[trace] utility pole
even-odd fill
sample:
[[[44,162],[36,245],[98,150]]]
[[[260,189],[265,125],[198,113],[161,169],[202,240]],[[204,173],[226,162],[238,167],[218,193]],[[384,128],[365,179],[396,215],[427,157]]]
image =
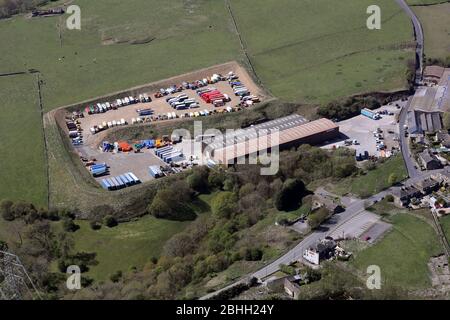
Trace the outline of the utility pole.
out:
[[[42,299],[40,294],[17,255],[11,253],[6,251],[0,251],[0,300],[7,300]]]

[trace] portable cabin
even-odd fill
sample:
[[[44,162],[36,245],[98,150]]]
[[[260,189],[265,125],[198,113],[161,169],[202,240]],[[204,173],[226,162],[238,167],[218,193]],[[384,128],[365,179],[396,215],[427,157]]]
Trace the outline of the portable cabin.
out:
[[[104,189],[109,190],[111,189],[111,185],[110,184],[107,180],[108,179],[105,179],[101,180],[101,185]]]
[[[125,174],[122,174],[120,177],[122,180],[123,181],[125,182],[127,186],[130,186],[134,184],[134,180],[129,177]]]
[[[172,149],[170,150],[168,150],[160,154],[159,157],[164,160],[166,156],[173,153],[178,151],[179,150]]]
[[[155,155],[159,157],[162,153],[169,151],[167,150],[171,150],[174,148],[171,146],[166,146],[155,150]]]
[[[118,186],[117,187],[117,183],[111,178],[107,178],[106,180],[107,180],[110,186],[110,190],[116,190]]]
[[[107,189],[112,190],[116,189],[115,188],[115,185],[111,179],[110,178],[106,178],[108,179],[105,179],[108,184],[109,184],[109,188]]]
[[[137,184],[141,182],[133,173],[129,172],[128,175],[134,180],[135,184]]]
[[[121,188],[126,187],[126,181],[122,180],[123,179],[119,176],[116,176],[115,178],[118,182]]]
[[[169,163],[181,160],[182,158],[182,153],[180,152],[176,152],[169,154],[165,156],[163,160],[167,163]]]
[[[149,166],[149,174],[154,178],[159,178],[163,176],[163,174],[160,168],[158,167],[160,166]]]
[[[128,182],[128,186],[131,186],[135,184],[135,182],[133,178],[128,174],[130,173],[126,173],[122,175],[127,178]]]
[[[100,169],[96,169],[92,171],[91,172],[94,177],[100,176],[106,173],[107,171],[106,167],[104,167]]]
[[[110,180],[113,182],[115,189],[119,189],[121,188],[123,184],[116,179],[115,177],[111,177]]]
[[[166,159],[171,156],[171,155],[180,153],[180,151],[175,149],[174,149],[167,151],[160,155],[160,157],[165,163],[166,161]]]
[[[121,99],[117,99],[116,102],[118,107],[121,107],[122,105],[122,100]]]
[[[176,113],[174,112],[171,113],[173,119],[176,119],[177,117]]]

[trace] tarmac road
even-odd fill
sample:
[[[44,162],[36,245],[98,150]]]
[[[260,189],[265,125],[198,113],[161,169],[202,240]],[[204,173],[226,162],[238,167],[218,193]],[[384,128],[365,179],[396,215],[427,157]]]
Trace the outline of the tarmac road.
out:
[[[405,12],[410,18],[413,24],[415,36],[417,42],[416,55],[416,84],[422,80],[423,68],[424,46],[424,39],[422,26],[419,20],[413,11],[408,5],[405,0],[395,0],[398,4]],[[399,119],[400,145],[403,158],[410,178],[415,178],[421,174],[419,170],[415,168],[415,163],[410,152],[408,142],[405,136],[405,130],[404,126],[407,121],[407,114],[409,110],[412,98],[410,98],[407,104],[401,111]]]
[[[413,24],[415,36],[417,44],[416,53],[416,57],[417,61],[416,66],[416,84],[422,80],[423,68],[424,46],[424,40],[423,29],[421,24],[418,18],[413,11],[408,5],[405,0],[395,0],[398,4],[405,12],[410,18]]]
[[[407,170],[408,174],[410,178],[414,178],[420,176],[421,172],[420,170],[416,168],[416,164],[413,158],[409,148],[408,140],[405,136],[406,130],[404,126],[407,121],[407,115],[412,99],[411,97],[405,107],[403,107],[400,113],[399,122],[399,132],[400,146],[402,154]]]

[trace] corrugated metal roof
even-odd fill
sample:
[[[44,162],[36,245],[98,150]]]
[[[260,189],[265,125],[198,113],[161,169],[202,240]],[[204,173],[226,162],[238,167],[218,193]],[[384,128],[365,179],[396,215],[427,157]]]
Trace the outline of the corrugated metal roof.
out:
[[[248,139],[246,141],[230,144],[225,147],[214,148],[213,155],[213,159],[219,162],[226,163],[237,158],[238,158],[274,147],[309,137],[318,134],[338,129],[339,128],[335,123],[330,120],[324,118],[307,123],[302,124],[277,132],[273,132],[262,135],[256,138]]]

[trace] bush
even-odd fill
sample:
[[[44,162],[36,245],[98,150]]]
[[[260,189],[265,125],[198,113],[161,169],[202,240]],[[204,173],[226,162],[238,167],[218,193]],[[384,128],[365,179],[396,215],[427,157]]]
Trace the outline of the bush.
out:
[[[311,229],[315,229],[321,225],[321,223],[325,221],[330,215],[330,214],[329,210],[324,207],[322,207],[309,215],[307,219],[309,225]]]
[[[251,249],[246,249],[245,252],[244,259],[247,261],[259,261],[261,260],[263,256],[263,252],[261,249],[257,248],[253,248]]]
[[[395,173],[391,173],[388,178],[388,183],[389,185],[393,185],[398,182],[398,178],[396,174]]]
[[[1,240],[0,241],[0,250],[5,251],[9,250],[8,249],[8,246],[6,242]]]
[[[209,177],[208,170],[202,167],[197,167],[199,168],[195,168],[192,174],[188,176],[187,181],[189,187],[196,191],[200,193],[207,193],[209,189],[209,186],[208,181]]]
[[[394,196],[390,194],[385,197],[385,198],[387,202],[394,202]]]
[[[211,209],[213,214],[221,218],[230,218],[235,212],[237,208],[235,195],[230,192],[226,191],[220,193],[215,196],[211,202]]]
[[[222,171],[211,171],[208,178],[208,184],[210,188],[217,189],[219,190],[223,189],[226,176]]]
[[[283,264],[282,264],[278,267],[280,267],[280,271],[281,271],[286,274],[291,275],[296,275],[296,271],[294,267],[292,266],[287,265]]]
[[[74,223],[74,221],[70,219],[66,218],[63,221],[63,227],[64,231],[69,232],[73,232],[77,231],[80,227]]]
[[[306,194],[306,190],[303,182],[297,179],[289,179],[284,182],[282,189],[275,194],[274,204],[277,209],[281,211],[289,211],[298,209],[300,205],[302,199]]]
[[[123,275],[122,271],[118,270],[120,271],[118,271],[114,273],[110,276],[110,280],[115,283],[119,282]]]
[[[9,200],[2,200],[0,203],[0,214],[1,214],[3,219],[7,221],[12,221],[15,219],[14,215],[11,210],[11,208],[13,204],[13,202]]]
[[[96,221],[90,221],[90,226],[92,230],[100,230],[102,226],[102,224],[100,222]]]
[[[116,219],[112,216],[111,215],[107,215],[104,219],[104,223],[107,227],[112,228],[118,225],[118,223]]]
[[[247,183],[241,187],[239,191],[239,198],[242,198],[252,193],[255,189],[255,185],[251,183]]]
[[[173,191],[169,189],[163,189],[158,191],[151,204],[148,206],[147,211],[152,215],[158,218],[180,221],[188,221],[195,220],[196,215],[192,208],[187,204],[183,200],[179,195],[173,193]]]
[[[376,98],[368,96],[370,97],[354,97],[348,98],[342,101],[335,101],[328,104],[320,107],[317,112],[320,116],[325,117],[330,119],[343,120],[359,115],[363,108],[374,109],[378,108],[382,105]]]

